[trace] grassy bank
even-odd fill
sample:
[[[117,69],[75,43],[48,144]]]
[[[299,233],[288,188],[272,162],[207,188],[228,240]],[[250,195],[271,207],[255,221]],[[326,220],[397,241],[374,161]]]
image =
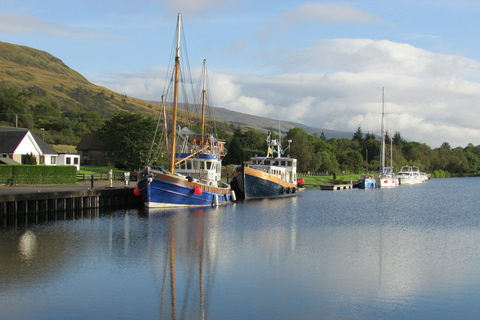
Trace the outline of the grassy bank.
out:
[[[336,176],[336,180],[333,179],[333,175],[329,176],[310,176],[306,175],[298,174],[298,178],[301,179],[301,178],[305,179],[304,185],[307,187],[312,187],[308,185],[320,185],[337,184],[350,183],[350,178],[354,182],[358,181],[358,179],[362,176],[358,174],[354,174],[338,175]]]

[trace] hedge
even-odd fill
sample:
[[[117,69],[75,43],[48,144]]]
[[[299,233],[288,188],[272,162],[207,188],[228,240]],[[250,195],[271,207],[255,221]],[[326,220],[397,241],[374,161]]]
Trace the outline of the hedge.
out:
[[[0,184],[8,185],[23,184],[72,184],[76,182],[76,175],[77,171],[75,166],[67,166],[27,165],[0,165]]]

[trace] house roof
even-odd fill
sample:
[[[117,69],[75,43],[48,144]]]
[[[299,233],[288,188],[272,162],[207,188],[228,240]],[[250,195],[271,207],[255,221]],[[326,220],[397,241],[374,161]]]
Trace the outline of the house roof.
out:
[[[34,138],[37,144],[40,148],[41,149],[43,154],[58,154],[58,152],[41,138],[34,133],[32,132],[30,132]]]
[[[21,128],[9,127],[0,126],[0,153],[13,153],[27,133],[30,131],[25,128]],[[53,148],[32,132],[30,132],[43,154],[59,154]]]
[[[12,159],[8,158],[0,158],[0,164],[13,165],[18,165],[21,164],[17,162]]]
[[[4,127],[0,127],[0,152],[5,153],[13,153],[29,130],[22,128]]]
[[[104,142],[100,140],[96,134],[94,133],[90,133],[84,135],[79,143],[76,148],[76,150],[100,150],[104,147]]]

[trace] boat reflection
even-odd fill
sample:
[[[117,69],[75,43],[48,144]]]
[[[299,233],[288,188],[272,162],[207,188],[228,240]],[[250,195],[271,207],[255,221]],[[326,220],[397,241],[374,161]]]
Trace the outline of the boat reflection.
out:
[[[215,270],[218,259],[217,241],[218,237],[215,226],[220,218],[216,213],[217,208],[194,208],[180,210],[160,210],[144,209],[141,215],[149,219],[147,237],[147,253],[156,288],[159,295],[159,302],[160,318],[183,319],[205,319],[209,305],[208,292],[214,281]]]

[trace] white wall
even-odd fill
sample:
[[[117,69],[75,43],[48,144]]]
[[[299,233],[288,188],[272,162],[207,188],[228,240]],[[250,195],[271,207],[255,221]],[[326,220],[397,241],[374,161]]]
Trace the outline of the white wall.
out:
[[[58,154],[57,163],[57,165],[74,165],[77,167],[77,171],[80,171],[80,155],[78,154]]]

